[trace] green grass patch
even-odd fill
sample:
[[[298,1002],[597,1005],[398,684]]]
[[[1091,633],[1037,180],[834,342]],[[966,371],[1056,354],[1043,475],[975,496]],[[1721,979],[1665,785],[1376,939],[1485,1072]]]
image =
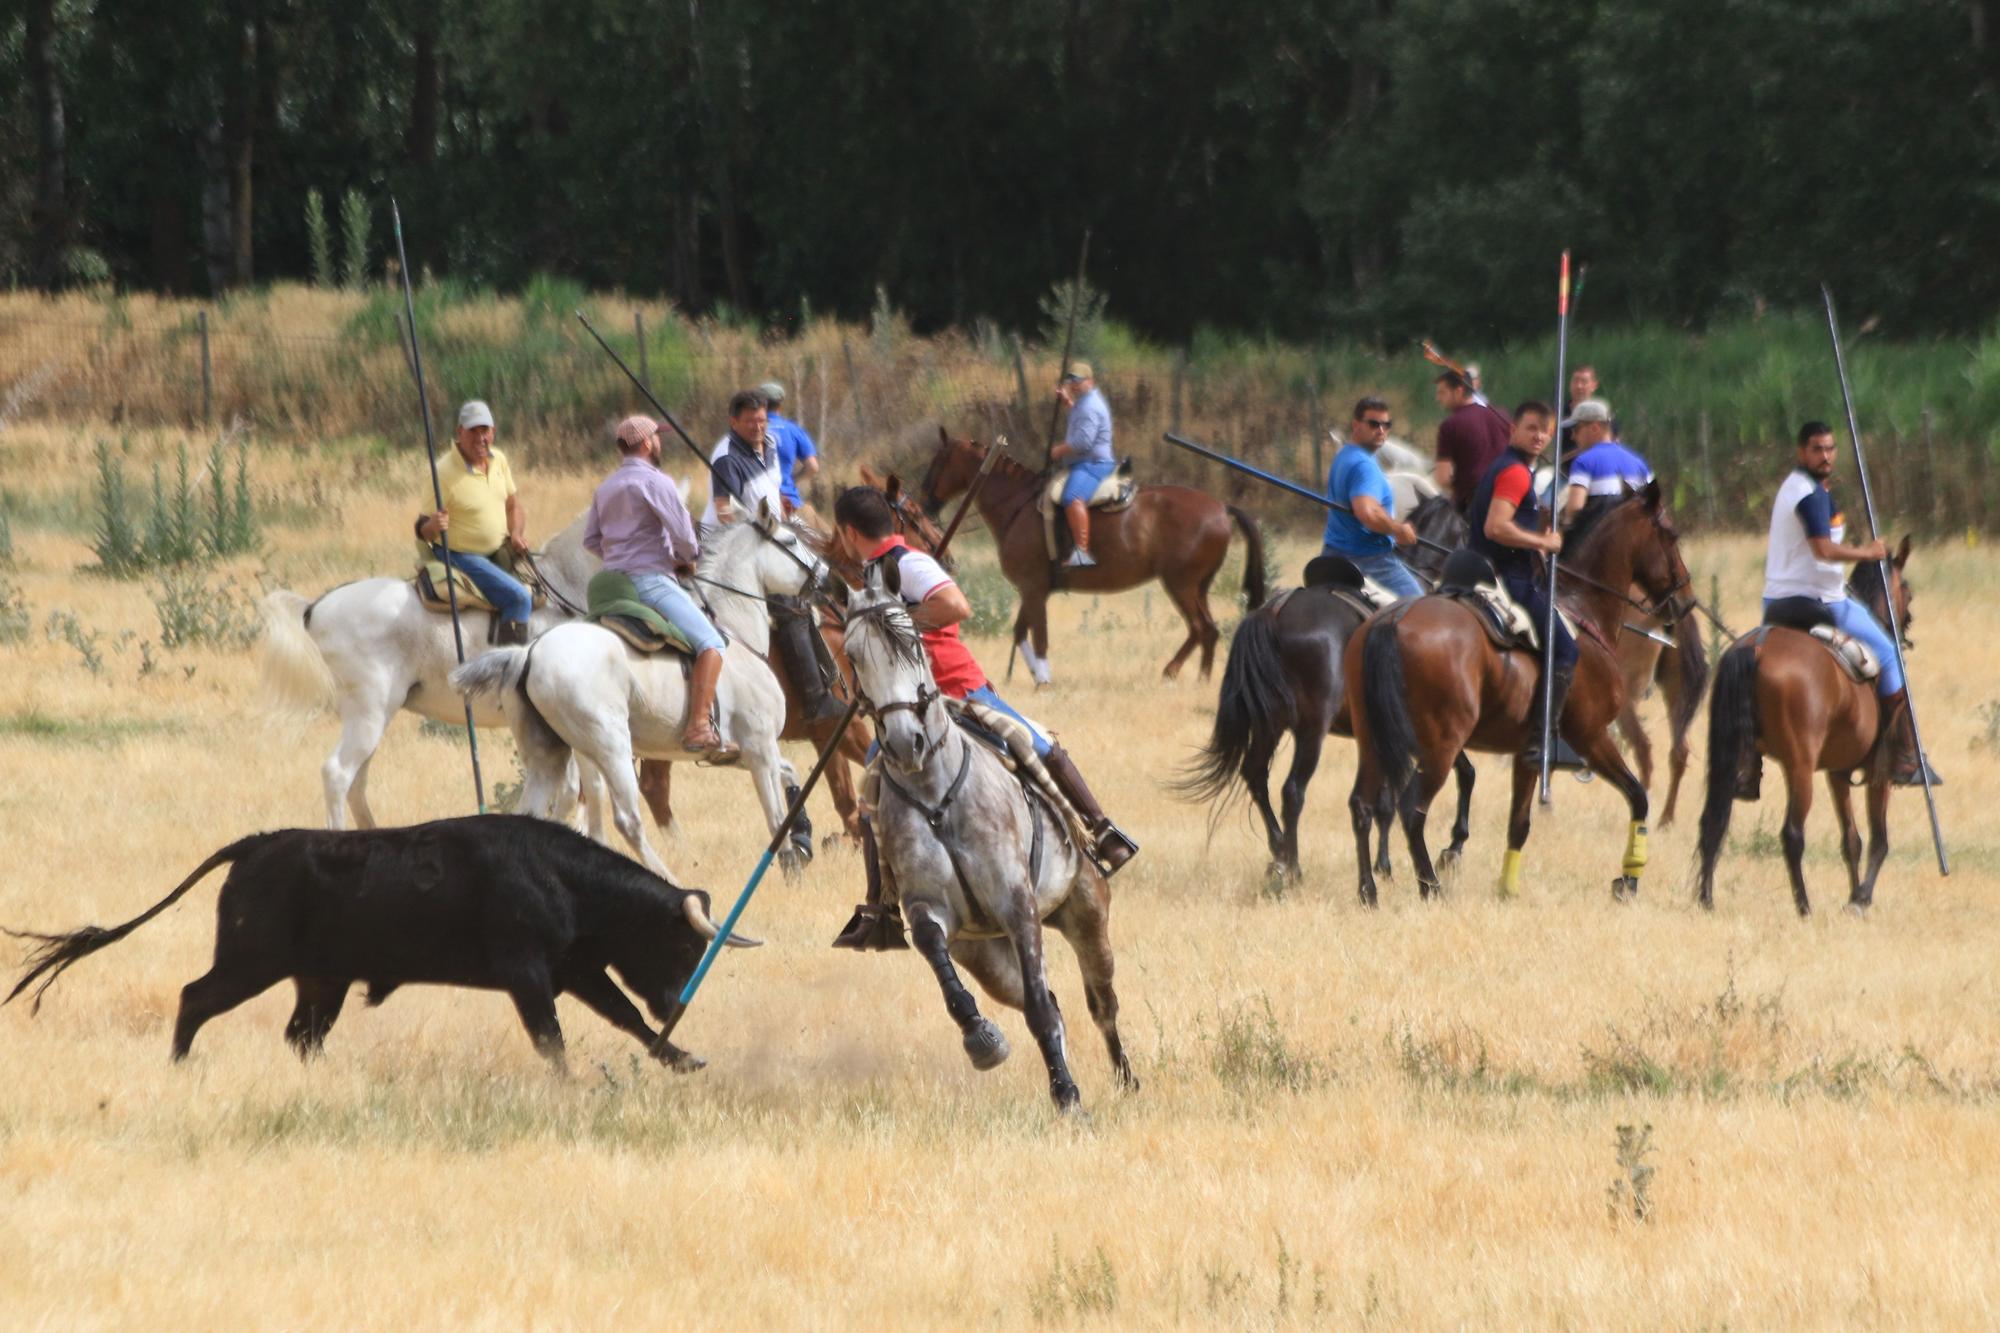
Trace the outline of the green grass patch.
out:
[[[58,745],[110,747],[143,737],[180,734],[185,727],[177,721],[130,718],[66,718],[31,709],[0,716],[0,736]]]

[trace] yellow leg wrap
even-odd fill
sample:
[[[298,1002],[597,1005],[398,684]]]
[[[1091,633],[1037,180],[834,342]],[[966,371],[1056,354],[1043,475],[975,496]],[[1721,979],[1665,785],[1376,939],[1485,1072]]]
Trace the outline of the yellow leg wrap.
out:
[[[1637,878],[1648,863],[1647,840],[1647,830],[1644,823],[1635,821],[1630,825],[1627,848],[1624,853],[1622,869],[1625,876]]]
[[[1521,851],[1514,849],[1510,849],[1505,852],[1498,890],[1500,898],[1510,898],[1518,896],[1520,885]]]

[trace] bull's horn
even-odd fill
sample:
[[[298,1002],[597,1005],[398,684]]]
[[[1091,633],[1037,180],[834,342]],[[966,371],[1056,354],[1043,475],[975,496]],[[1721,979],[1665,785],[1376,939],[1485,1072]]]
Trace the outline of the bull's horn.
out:
[[[683,898],[683,910],[688,921],[705,939],[713,940],[721,933],[719,928],[709,917],[698,894],[688,893]],[[724,942],[727,946],[743,948],[760,947],[764,941],[733,930]]]

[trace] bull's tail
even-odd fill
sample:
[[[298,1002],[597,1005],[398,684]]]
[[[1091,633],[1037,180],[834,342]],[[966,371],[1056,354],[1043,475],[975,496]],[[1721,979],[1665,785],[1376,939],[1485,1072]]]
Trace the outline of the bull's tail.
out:
[[[1710,874],[1725,837],[1733,808],[1740,770],[1757,738],[1756,698],[1757,643],[1741,642],[1725,653],[1717,669],[1709,705],[1709,736],[1705,798],[1699,824],[1698,850],[1705,877]]]
[[[1244,763],[1252,752],[1268,757],[1281,737],[1293,724],[1297,708],[1279,650],[1275,616],[1254,611],[1241,620],[1231,641],[1210,738],[1169,790],[1181,799],[1207,804],[1225,797],[1239,780],[1247,780]]]
[[[86,926],[75,931],[54,935],[7,929],[7,935],[40,943],[27,960],[28,968],[1,1003],[9,1003],[40,977],[34,996],[33,1011],[38,1012],[44,991],[72,964],[112,944],[118,942],[174,904],[214,868],[237,860],[280,833],[261,833],[242,838],[211,855],[163,899],[137,917],[115,927]]]
[[[1364,625],[1366,637],[1363,653],[1363,701],[1369,742],[1390,791],[1400,792],[1408,785],[1418,766],[1418,744],[1406,697],[1404,662],[1399,635],[1401,611],[1392,611]]]
[[[1247,609],[1253,611],[1264,604],[1268,594],[1264,547],[1260,531],[1253,517],[1245,511],[1234,506],[1227,506],[1228,513],[1243,533],[1246,545],[1243,592],[1245,596]]]
[[[335,694],[334,678],[307,625],[312,603],[298,593],[278,588],[267,595],[259,606],[264,628],[261,677],[264,694],[278,712],[308,717],[325,709]]]

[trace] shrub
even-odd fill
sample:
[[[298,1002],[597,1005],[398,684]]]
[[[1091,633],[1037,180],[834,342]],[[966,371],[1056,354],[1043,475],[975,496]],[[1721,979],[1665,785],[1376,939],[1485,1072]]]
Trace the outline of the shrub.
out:
[[[144,552],[126,511],[126,493],[122,462],[113,456],[109,442],[101,439],[95,445],[96,468],[95,524],[92,546],[98,558],[98,571],[122,578],[144,567]]]
[[[316,188],[308,190],[305,199],[305,221],[308,238],[311,269],[314,285],[324,288],[332,288],[336,282],[330,226],[323,197],[320,191]]]
[[[370,217],[366,198],[358,190],[348,190],[342,198],[341,221],[343,241],[342,285],[351,290],[361,290],[365,284],[368,270]]]

